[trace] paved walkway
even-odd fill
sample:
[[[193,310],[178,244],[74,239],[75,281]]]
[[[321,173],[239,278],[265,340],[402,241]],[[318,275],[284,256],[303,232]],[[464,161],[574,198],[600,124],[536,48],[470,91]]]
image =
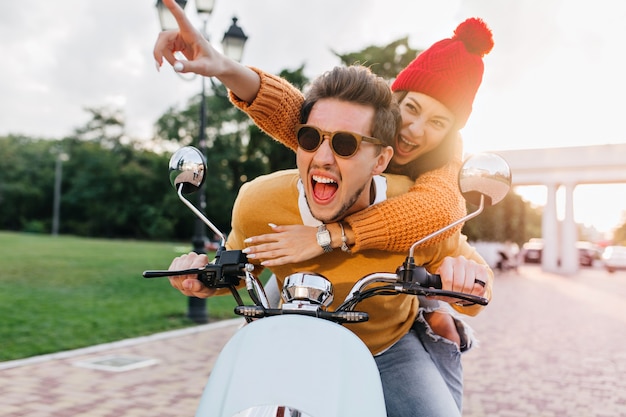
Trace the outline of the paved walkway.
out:
[[[466,385],[463,417],[497,416],[502,417],[607,417],[626,416],[626,272],[609,274],[601,270],[584,270],[576,277],[563,277],[543,273],[536,267],[523,267],[518,274],[510,273],[497,277],[494,300],[485,312],[470,321],[477,331],[481,345],[464,356]],[[193,415],[211,367],[221,347],[243,322],[238,319],[183,330],[18,361],[0,363],[0,417],[184,417]]]
[[[524,267],[518,276],[510,273],[497,277],[494,300],[482,314],[470,321],[477,331],[481,346],[464,357],[465,383],[464,417],[492,416],[511,417],[613,417],[626,416],[626,272],[610,274],[600,269],[584,269],[573,278],[541,273],[538,268]]]

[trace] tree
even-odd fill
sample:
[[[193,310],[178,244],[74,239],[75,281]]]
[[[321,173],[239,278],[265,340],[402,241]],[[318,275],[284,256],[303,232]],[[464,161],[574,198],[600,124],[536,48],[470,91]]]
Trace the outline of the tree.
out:
[[[491,241],[504,242],[508,241],[516,243],[520,246],[531,238],[541,236],[541,212],[522,199],[519,195],[511,191],[507,195],[498,205],[487,207],[484,210],[479,216],[466,222],[462,230],[470,241]],[[468,204],[468,212],[476,210],[476,207]]]
[[[255,124],[251,123],[248,131],[250,139],[249,145],[247,149],[247,158],[266,158],[267,168],[266,173],[273,172],[284,169],[296,168],[295,157],[295,153],[290,149],[276,140],[271,140],[269,136],[263,133]],[[302,91],[310,80],[304,74],[304,65],[294,70],[282,70],[279,75],[288,81],[297,88]]]
[[[351,65],[356,63],[370,67],[373,72],[382,77],[390,80],[395,78],[399,72],[409,64],[422,50],[411,49],[408,43],[408,37],[404,37],[383,46],[377,46],[373,45],[352,53],[341,54],[332,51],[345,65]]]

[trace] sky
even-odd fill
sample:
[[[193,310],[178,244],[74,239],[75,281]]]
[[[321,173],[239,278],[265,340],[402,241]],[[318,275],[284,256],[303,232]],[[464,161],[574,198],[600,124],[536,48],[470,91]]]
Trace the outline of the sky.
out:
[[[216,0],[215,10],[208,22],[208,37],[219,42],[235,15],[249,38],[242,62],[274,73],[305,64],[305,72],[311,78],[340,63],[332,52],[347,53],[372,45],[383,45],[407,35],[412,48],[423,49],[443,38],[450,37],[455,27],[467,17],[481,17],[493,30],[495,47],[484,59],[486,72],[464,135],[466,151],[470,152],[626,143],[622,121],[626,106],[626,58],[624,53],[626,38],[626,3],[609,0],[391,0],[317,0],[313,3],[290,0]],[[150,138],[154,122],[171,106],[183,106],[190,97],[200,92],[200,79],[183,80],[166,66],[157,73],[151,51],[160,29],[154,0],[61,1],[22,0],[0,3],[0,47],[6,62],[0,68],[0,135],[16,134],[59,139],[88,122],[87,107],[115,106],[125,111],[128,134],[135,138]],[[575,191],[576,220],[606,230],[616,226],[626,208],[626,185],[580,187]],[[517,190],[537,205],[546,200],[541,189]],[[194,0],[187,5],[189,18],[200,27],[202,21],[194,14]]]

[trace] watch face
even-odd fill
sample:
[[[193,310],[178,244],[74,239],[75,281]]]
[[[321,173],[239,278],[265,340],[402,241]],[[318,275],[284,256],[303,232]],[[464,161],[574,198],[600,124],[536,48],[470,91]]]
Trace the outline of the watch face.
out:
[[[328,231],[318,232],[317,237],[318,243],[322,246],[330,245],[331,241],[330,234]]]

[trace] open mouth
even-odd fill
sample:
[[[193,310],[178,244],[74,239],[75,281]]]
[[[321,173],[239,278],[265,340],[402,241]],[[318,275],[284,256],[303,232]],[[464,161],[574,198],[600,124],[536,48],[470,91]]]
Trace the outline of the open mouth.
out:
[[[335,194],[337,192],[338,186],[337,182],[334,180],[325,176],[313,175],[311,178],[311,182],[313,193],[315,199],[322,202],[330,200]]]
[[[398,136],[396,143],[397,147],[398,150],[404,153],[407,153],[412,151],[418,148],[419,144],[414,143],[406,139],[402,136]]]
[[[403,136],[399,135],[396,140],[396,146],[395,151],[398,156],[409,156],[422,145],[412,142],[408,140]]]

